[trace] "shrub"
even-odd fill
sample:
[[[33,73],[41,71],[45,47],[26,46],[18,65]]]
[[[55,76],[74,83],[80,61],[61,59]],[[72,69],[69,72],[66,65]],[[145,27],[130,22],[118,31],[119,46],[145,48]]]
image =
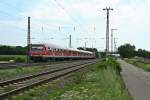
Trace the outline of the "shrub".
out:
[[[121,68],[120,65],[115,59],[111,58],[105,58],[107,59],[103,59],[101,63],[98,67],[100,68],[104,68],[107,69],[109,67],[113,67],[116,71],[116,72],[120,73],[121,72]]]
[[[25,59],[21,58],[22,57],[17,57],[16,59],[15,57],[15,62],[25,62]]]
[[[15,58],[13,57],[0,57],[0,61],[6,61],[13,60]]]

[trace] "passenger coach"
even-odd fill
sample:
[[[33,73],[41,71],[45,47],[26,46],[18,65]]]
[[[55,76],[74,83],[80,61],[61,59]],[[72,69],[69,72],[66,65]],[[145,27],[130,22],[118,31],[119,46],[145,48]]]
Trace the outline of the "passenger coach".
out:
[[[47,60],[62,59],[79,59],[77,60],[82,59],[94,59],[95,57],[95,53],[87,51],[75,49],[69,48],[64,48],[56,45],[50,44],[32,44],[30,50],[30,59],[34,61],[43,60]]]

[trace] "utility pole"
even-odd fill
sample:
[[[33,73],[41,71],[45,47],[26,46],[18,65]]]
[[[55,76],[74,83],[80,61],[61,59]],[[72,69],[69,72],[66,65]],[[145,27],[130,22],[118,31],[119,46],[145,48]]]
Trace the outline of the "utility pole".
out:
[[[111,29],[111,51],[113,54],[113,31],[118,30],[116,29]]]
[[[30,63],[30,57],[29,59],[30,53],[30,46],[31,44],[30,37],[31,39],[30,34],[30,17],[28,17],[28,28],[27,41],[27,63]]]
[[[71,39],[72,39],[70,34],[69,37],[69,48],[71,48]]]
[[[107,15],[106,28],[106,54],[108,57],[109,51],[109,11],[112,10],[113,10],[113,9],[109,7],[108,9],[107,7],[102,10],[106,11]]]
[[[114,52],[116,52],[116,47],[117,49],[116,44],[117,43],[116,40],[117,39],[119,38],[114,38]]]
[[[87,45],[85,41],[85,52],[86,50],[86,45]]]

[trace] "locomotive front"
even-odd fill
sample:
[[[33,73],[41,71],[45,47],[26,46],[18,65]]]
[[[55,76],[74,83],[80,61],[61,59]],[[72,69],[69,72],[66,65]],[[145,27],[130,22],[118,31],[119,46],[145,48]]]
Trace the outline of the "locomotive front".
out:
[[[37,60],[42,60],[43,59],[43,55],[46,55],[46,47],[42,44],[33,44],[32,46],[31,44],[30,53],[30,59],[34,61]]]

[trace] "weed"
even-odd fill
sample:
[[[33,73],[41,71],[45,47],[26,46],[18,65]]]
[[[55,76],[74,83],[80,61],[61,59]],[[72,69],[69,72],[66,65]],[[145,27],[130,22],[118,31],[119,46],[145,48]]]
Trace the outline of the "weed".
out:
[[[32,100],[33,98],[41,98],[36,100],[131,100],[131,98],[127,90],[126,90],[119,74],[118,74],[120,71],[118,63],[114,60],[110,58],[106,61],[107,60],[104,60],[100,63],[93,65],[92,65],[88,67],[90,69],[80,71],[75,74],[74,76],[70,77],[72,81],[66,84],[67,79],[65,80],[63,80],[63,87],[59,85],[58,87],[56,84],[51,84],[51,83],[40,87],[31,92],[31,91],[24,95],[24,94],[15,98],[14,100],[18,100],[20,99],[16,99],[19,98],[22,100],[23,97],[24,99],[26,95],[30,97],[30,99],[28,100]],[[61,82],[62,85],[62,80],[60,80]],[[48,92],[50,89],[50,93]],[[41,94],[40,97],[39,96],[39,94]]]
[[[148,63],[143,62],[143,61],[133,59],[129,59],[125,61],[136,66],[137,67],[141,68],[148,72],[150,72],[150,64]]]

